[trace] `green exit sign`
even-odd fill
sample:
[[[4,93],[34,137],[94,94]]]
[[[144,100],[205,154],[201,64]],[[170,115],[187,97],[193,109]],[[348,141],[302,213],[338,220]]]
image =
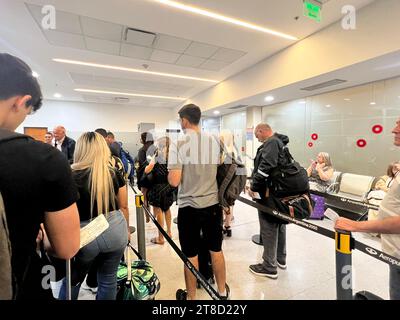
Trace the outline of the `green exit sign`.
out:
[[[303,4],[304,6],[304,15],[309,18],[315,20],[319,22],[321,21],[321,7],[320,3],[319,5],[314,2],[304,0]]]

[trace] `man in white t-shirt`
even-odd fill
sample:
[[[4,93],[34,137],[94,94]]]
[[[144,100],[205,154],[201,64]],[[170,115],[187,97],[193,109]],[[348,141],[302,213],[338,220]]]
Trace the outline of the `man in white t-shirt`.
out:
[[[339,230],[344,230],[354,232],[381,233],[382,249],[385,253],[400,259],[400,174],[396,174],[392,185],[379,207],[378,220],[359,222],[343,218],[339,218],[336,223],[335,228]],[[390,266],[390,276],[389,280],[390,292],[390,300],[400,300],[400,267],[394,266]],[[394,129],[391,131],[394,135],[394,145],[400,147],[400,118],[399,118]]]

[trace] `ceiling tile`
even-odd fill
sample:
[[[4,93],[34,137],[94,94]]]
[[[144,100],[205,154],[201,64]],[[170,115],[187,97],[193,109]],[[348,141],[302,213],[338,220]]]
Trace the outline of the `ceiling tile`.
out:
[[[79,20],[79,16],[75,14],[70,13],[56,10],[56,27],[55,31],[57,31],[78,34],[82,34],[82,32]],[[41,13],[42,6],[27,4],[27,6],[33,17],[36,21],[42,30],[42,21],[45,15]]]
[[[158,35],[154,44],[154,48],[173,52],[178,53],[183,53],[187,48],[190,45],[191,41],[189,40],[161,34],[162,35]]]
[[[50,44],[58,46],[66,47],[70,47],[78,49],[86,49],[86,48],[83,36],[69,33],[65,33],[56,31],[52,31],[44,30],[43,32]]]
[[[227,62],[214,60],[208,59],[210,60],[205,60],[207,61],[198,68],[203,69],[214,71],[219,71],[231,63]]]
[[[219,47],[206,44],[198,42],[192,42],[188,48],[186,49],[185,54],[197,57],[208,58],[215,54]]]
[[[206,59],[187,55],[185,55],[185,54],[181,56],[176,63],[178,65],[190,67],[197,67],[199,66],[206,61]]]
[[[111,41],[120,42],[122,38],[123,25],[121,25],[108,22],[87,17],[81,16],[81,20],[83,31],[83,33],[87,36],[93,37],[97,38]]]
[[[150,48],[140,46],[136,46],[128,44],[123,43],[121,46],[121,55],[124,56],[132,58],[139,59],[149,60],[153,50]]]
[[[128,28],[127,30],[126,28],[126,37],[125,42],[137,45],[151,47],[156,38],[156,34],[150,32],[132,29]]]
[[[86,37],[85,40],[87,49],[90,50],[104,53],[114,55],[119,55],[120,49],[120,45],[122,45],[118,42],[113,42],[111,41]]]
[[[175,63],[180,56],[180,54],[170,52],[159,50],[154,50],[152,54],[150,59],[154,61],[162,62],[167,63]]]
[[[211,58],[211,59],[220,61],[229,62],[231,63],[237,60],[247,53],[241,51],[224,48],[220,48]]]

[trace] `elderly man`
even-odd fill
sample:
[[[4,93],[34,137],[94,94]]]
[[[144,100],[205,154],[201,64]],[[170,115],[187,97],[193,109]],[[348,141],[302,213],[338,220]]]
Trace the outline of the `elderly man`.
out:
[[[54,138],[54,147],[55,147],[59,150],[65,155],[71,165],[73,162],[73,158],[75,147],[75,141],[72,139],[66,136],[66,129],[62,126],[58,126],[53,129]]]
[[[354,232],[381,233],[382,250],[386,253],[400,259],[400,175],[397,171],[392,185],[379,207],[378,220],[358,222],[344,218],[339,218],[336,222],[335,228],[338,230],[342,230]],[[390,300],[400,300],[400,268],[395,266],[390,266],[390,275],[389,279],[390,295]],[[391,131],[394,135],[394,145],[400,147],[400,118],[399,118],[394,129]]]

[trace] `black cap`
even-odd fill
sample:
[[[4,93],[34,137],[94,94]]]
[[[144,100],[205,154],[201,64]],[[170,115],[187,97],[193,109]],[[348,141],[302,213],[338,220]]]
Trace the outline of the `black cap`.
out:
[[[33,106],[33,111],[37,111],[41,107],[42,101],[42,93],[38,81],[32,74],[31,68],[24,62],[20,59],[7,53],[0,53],[0,100],[5,100],[15,96],[31,95],[32,99],[27,104]]]

